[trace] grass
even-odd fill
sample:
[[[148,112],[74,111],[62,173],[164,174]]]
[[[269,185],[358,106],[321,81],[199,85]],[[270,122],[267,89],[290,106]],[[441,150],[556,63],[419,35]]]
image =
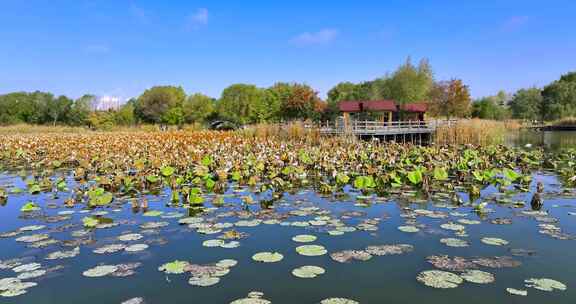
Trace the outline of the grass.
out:
[[[461,120],[451,125],[445,125],[438,127],[436,135],[435,143],[441,145],[452,145],[467,144],[480,145],[503,144],[507,130],[516,129],[519,127],[518,122],[508,121],[510,122],[475,119],[468,119],[466,120]]]

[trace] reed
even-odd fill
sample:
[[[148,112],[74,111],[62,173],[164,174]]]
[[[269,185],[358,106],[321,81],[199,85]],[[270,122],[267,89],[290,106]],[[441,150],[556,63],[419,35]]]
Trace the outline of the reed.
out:
[[[476,119],[467,119],[465,120],[460,120],[455,123],[448,125],[442,125],[437,128],[435,136],[435,143],[441,145],[456,145],[469,144],[487,146],[485,145],[503,144],[507,130],[518,127],[516,124],[510,122]]]

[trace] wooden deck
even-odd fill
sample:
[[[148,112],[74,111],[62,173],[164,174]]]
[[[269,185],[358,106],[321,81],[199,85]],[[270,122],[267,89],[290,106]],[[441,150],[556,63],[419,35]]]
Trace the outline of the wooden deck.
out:
[[[435,132],[436,128],[440,125],[445,124],[451,124],[456,121],[450,120],[434,121],[395,121],[391,122],[369,121],[351,121],[349,125],[345,126],[342,122],[330,122],[322,124],[319,128],[321,133],[327,135],[338,135],[347,134],[361,136],[390,136],[416,134],[430,135]]]

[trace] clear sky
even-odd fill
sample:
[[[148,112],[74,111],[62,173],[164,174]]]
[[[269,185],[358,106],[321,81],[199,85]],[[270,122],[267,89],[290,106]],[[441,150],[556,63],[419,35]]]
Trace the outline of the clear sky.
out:
[[[0,0],[0,92],[40,90],[77,97],[85,93],[126,97],[136,96],[150,86],[163,84],[180,85],[189,93],[201,92],[217,98],[226,86],[238,82],[267,86],[279,81],[305,82],[319,91],[322,97],[337,82],[371,80],[393,70],[409,56],[416,61],[423,57],[429,58],[437,79],[461,78],[469,85],[474,97],[493,94],[502,89],[512,92],[520,87],[541,86],[576,68],[576,1],[491,0],[473,1],[382,0],[378,1],[315,1],[311,0],[269,1],[230,0],[224,1],[79,0]]]

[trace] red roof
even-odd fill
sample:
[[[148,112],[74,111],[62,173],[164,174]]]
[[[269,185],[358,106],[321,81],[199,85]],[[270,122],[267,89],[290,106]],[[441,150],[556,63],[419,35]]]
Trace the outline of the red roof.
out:
[[[394,112],[398,111],[398,107],[395,101],[391,100],[377,100],[375,101],[343,101],[339,103],[339,108],[341,112],[348,112],[377,111],[387,111]],[[408,104],[400,105],[401,109],[408,112],[412,112],[423,113],[427,111],[427,103],[410,103]]]
[[[409,104],[400,105],[400,108],[405,111],[408,112],[424,113],[427,111],[428,105],[427,103],[407,103]]]
[[[392,111],[392,112],[396,111],[396,103],[392,100],[379,100],[375,101],[342,101],[339,105],[340,111],[345,112],[351,112],[372,111]]]

